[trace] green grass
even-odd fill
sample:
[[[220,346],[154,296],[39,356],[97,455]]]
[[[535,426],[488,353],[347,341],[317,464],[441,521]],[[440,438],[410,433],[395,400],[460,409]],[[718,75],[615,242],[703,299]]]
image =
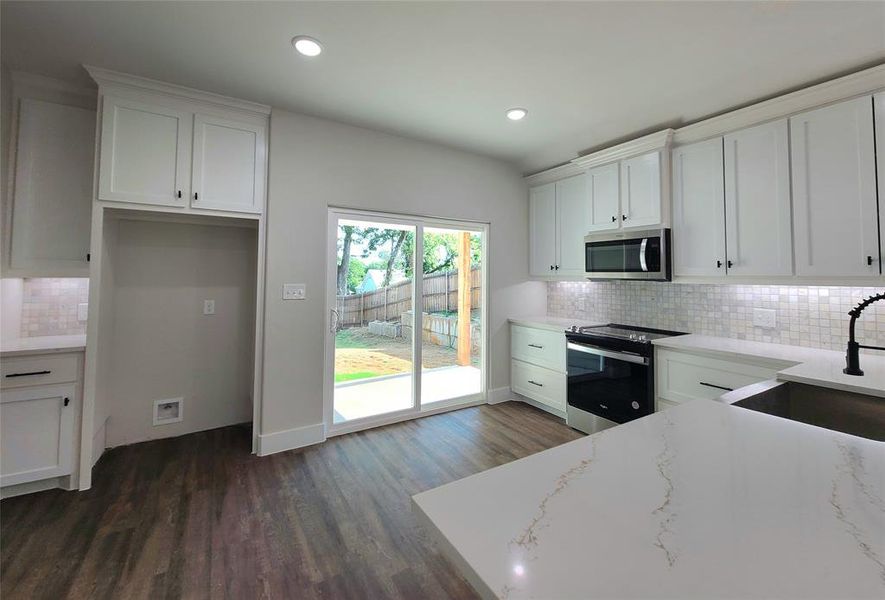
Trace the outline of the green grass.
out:
[[[379,376],[379,373],[371,372],[356,372],[352,373],[347,373],[335,374],[335,383],[341,382],[350,381],[374,377]]]
[[[362,340],[356,338],[350,330],[340,330],[336,335],[335,348],[370,348],[371,346],[367,344]]]

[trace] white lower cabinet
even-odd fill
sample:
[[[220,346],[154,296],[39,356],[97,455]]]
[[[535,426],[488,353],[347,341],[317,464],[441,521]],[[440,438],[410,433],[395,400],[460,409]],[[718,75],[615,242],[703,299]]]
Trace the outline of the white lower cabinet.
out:
[[[75,474],[78,454],[82,353],[66,353],[4,358],[3,362],[0,398],[0,483],[4,496],[53,487],[76,487],[76,483],[57,479]],[[20,490],[8,494],[8,487],[42,481],[50,482],[46,487]]]
[[[655,382],[658,410],[680,403],[699,399],[714,400],[729,391],[763,381],[775,378],[777,372],[793,364],[765,359],[745,360],[726,360],[703,355],[666,349],[657,349]]]
[[[564,418],[566,407],[566,341],[564,333],[543,329],[511,324],[511,390],[530,400],[533,405]]]

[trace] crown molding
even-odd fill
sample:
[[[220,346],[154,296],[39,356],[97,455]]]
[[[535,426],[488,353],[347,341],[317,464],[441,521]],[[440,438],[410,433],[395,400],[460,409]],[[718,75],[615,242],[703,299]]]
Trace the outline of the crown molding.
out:
[[[862,95],[885,90],[885,63],[867,69],[707,119],[675,130],[669,129],[573,159],[568,163],[525,177],[525,181],[530,185],[540,185],[578,174],[589,168],[656,149],[695,142],[726,134],[734,131]],[[662,142],[660,138],[666,135],[667,139]]]
[[[525,177],[525,181],[530,185],[541,185],[582,173],[590,168],[658,150],[668,148],[674,132],[671,128],[660,131],[595,152],[578,157],[565,164]]]
[[[267,116],[272,111],[270,106],[239,99],[156,80],[127,74],[87,65],[82,65],[91,77],[98,83],[100,87],[119,86],[157,93],[177,98],[185,98],[211,104],[230,109],[235,109]]]
[[[703,140],[769,121],[790,116],[794,114],[880,90],[885,88],[885,63],[861,71],[758,103],[717,116],[677,129],[673,137],[673,145],[680,145]]]

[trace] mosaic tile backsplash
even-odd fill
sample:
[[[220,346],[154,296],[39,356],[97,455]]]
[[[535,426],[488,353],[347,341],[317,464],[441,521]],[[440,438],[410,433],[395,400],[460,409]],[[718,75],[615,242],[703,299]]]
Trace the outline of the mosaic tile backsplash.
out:
[[[88,278],[34,278],[24,280],[23,285],[21,315],[21,337],[29,337],[86,334],[86,321],[78,321],[78,304],[88,302]]]
[[[715,336],[828,349],[844,350],[848,337],[849,310],[863,298],[882,292],[883,288],[688,284],[616,281],[612,282],[548,282],[547,314],[551,316],[593,321],[615,322]],[[885,301],[869,306],[857,322],[856,335],[861,344],[885,346]],[[776,309],[776,328],[765,328],[753,326],[753,308]]]

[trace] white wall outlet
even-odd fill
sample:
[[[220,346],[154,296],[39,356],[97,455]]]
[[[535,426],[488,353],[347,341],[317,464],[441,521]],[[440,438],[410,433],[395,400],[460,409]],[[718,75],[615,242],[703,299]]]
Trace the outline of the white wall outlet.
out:
[[[205,299],[203,305],[203,315],[215,315],[215,301],[212,299]]]
[[[155,400],[153,404],[153,425],[156,426],[183,421],[183,398],[171,398],[173,399]]]
[[[283,300],[302,300],[306,299],[306,284],[286,283],[283,286],[283,292],[282,296]]]
[[[776,310],[770,309],[753,308],[753,325],[757,327],[770,328],[776,328]]]
[[[78,308],[77,317],[79,322],[83,322],[87,321],[88,317],[88,303],[79,303]]]

